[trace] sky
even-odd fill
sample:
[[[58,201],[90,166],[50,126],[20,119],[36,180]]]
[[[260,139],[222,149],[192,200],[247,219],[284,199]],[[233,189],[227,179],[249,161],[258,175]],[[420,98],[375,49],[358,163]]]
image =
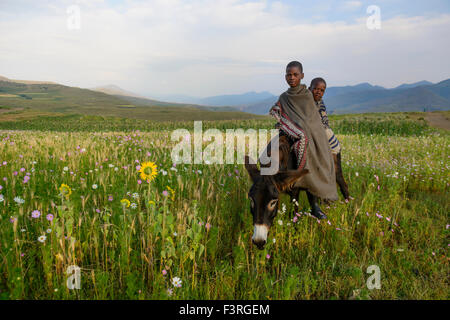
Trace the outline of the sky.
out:
[[[225,94],[268,91],[277,95],[288,89],[284,77],[285,65],[294,59],[303,63],[306,85],[313,77],[325,77],[329,86],[353,85],[364,82],[389,88],[423,80],[437,82],[450,78],[450,1],[446,0],[311,1],[295,0],[284,1],[198,0],[161,0],[143,1],[121,0],[70,0],[66,1],[0,0],[0,75],[13,79],[54,81],[66,85],[87,88],[113,84],[133,92],[151,97],[173,94],[202,97]]]

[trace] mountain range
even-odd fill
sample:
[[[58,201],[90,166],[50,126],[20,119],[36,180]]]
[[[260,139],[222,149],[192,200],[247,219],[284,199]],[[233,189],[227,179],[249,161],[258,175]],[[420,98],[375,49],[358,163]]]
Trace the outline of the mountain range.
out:
[[[250,114],[259,115],[266,115],[279,97],[267,91],[212,96],[203,98],[181,95],[161,95],[151,98],[125,90],[115,85],[109,85],[86,89],[66,86],[52,82],[20,80],[13,80],[0,76],[0,107],[7,108],[35,108],[51,112],[55,111],[88,113],[98,114],[107,113],[120,116],[125,113],[127,117],[143,117],[152,118],[152,112],[185,114],[190,110],[192,114],[199,112],[216,112],[213,118],[218,116],[217,111],[227,119],[241,116],[247,118]],[[362,83],[351,86],[337,86],[327,88],[324,97],[324,101],[330,114],[378,112],[392,112],[450,110],[450,78],[435,84],[428,81],[424,81],[408,84],[403,84],[390,89],[368,83]],[[167,120],[172,119],[167,115]]]
[[[422,81],[410,84],[403,84],[395,88],[389,89],[367,83],[363,83],[352,86],[331,87],[327,88],[323,99],[329,113],[341,114],[346,113],[387,112],[450,110],[450,78],[435,84],[427,81]],[[235,105],[239,110],[256,114],[267,114],[269,110],[277,100],[278,96],[273,95],[264,99],[247,104]]]

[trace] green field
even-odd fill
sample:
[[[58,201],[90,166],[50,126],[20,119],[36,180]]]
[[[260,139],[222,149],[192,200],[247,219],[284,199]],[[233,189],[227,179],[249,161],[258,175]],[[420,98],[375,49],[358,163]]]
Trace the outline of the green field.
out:
[[[422,113],[330,116],[330,123],[343,147],[342,156],[343,171],[353,199],[347,203],[341,200],[329,206],[321,206],[330,219],[320,221],[305,214],[309,209],[305,194],[300,198],[301,218],[294,222],[287,215],[292,206],[287,195],[281,198],[287,210],[279,212],[269,233],[268,245],[260,252],[251,242],[253,229],[247,193],[251,183],[243,165],[172,165],[170,153],[175,143],[170,141],[170,131],[179,128],[193,129],[192,117],[181,122],[111,117],[62,114],[3,119],[0,125],[0,299],[449,299],[449,233],[450,137],[449,132],[429,127]],[[262,117],[248,120],[204,121],[203,128],[273,128],[273,119]],[[158,167],[156,178],[149,183],[141,181],[137,167],[147,161],[155,162]],[[81,267],[81,289],[67,289],[67,268],[72,265]],[[366,283],[370,275],[366,268],[375,264],[381,269],[381,289],[368,290]],[[62,183],[70,187],[70,196],[60,195]],[[175,287],[171,281],[176,277],[181,279],[181,286]],[[122,199],[130,201],[130,207],[121,205]]]

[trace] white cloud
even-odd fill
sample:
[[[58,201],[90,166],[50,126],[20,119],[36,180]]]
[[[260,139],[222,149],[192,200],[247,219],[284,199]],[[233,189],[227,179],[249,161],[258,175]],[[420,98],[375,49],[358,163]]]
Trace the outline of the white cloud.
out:
[[[206,1],[156,0],[150,2],[130,1],[116,7],[109,7],[101,1],[85,3],[78,2],[81,9],[81,30],[67,30],[66,25],[66,5],[59,5],[38,14],[29,14],[16,18],[0,19],[0,30],[6,30],[0,38],[0,75],[16,78],[49,80],[84,87],[90,87],[113,83],[132,91],[157,94],[174,93],[197,95],[206,95],[265,90],[280,92],[285,89],[283,69],[290,60],[300,60],[304,65],[307,80],[320,75],[325,77],[330,85],[354,84],[360,82],[368,82],[389,86],[421,80],[437,81],[448,77],[450,70],[448,63],[443,63],[450,54],[450,45],[446,39],[450,25],[450,15],[446,14],[426,17],[397,17],[382,21],[382,30],[367,30],[365,16],[355,22],[308,23],[289,17],[289,7],[279,1],[271,4],[265,1],[244,2],[237,0]],[[354,7],[357,1],[350,1]]]

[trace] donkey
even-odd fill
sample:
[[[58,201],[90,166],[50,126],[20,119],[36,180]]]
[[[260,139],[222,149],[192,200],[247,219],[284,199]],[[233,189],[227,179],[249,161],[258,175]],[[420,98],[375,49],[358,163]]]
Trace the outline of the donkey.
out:
[[[296,161],[295,156],[291,151],[291,146],[288,137],[281,135],[279,137],[279,172],[273,175],[262,175],[256,164],[251,164],[248,156],[245,157],[245,167],[253,183],[248,194],[251,206],[251,211],[253,218],[254,231],[252,241],[259,249],[263,249],[267,241],[268,232],[277,213],[280,194],[285,193],[289,194],[292,200],[298,200],[299,191],[304,189],[293,186],[308,173],[308,169],[299,170],[295,170]],[[327,218],[320,208],[317,203],[317,198],[306,190],[307,192],[308,200],[311,206],[311,214],[319,219],[325,219]],[[294,211],[298,211],[298,201],[295,201]],[[270,142],[267,148],[267,154],[270,158]]]

